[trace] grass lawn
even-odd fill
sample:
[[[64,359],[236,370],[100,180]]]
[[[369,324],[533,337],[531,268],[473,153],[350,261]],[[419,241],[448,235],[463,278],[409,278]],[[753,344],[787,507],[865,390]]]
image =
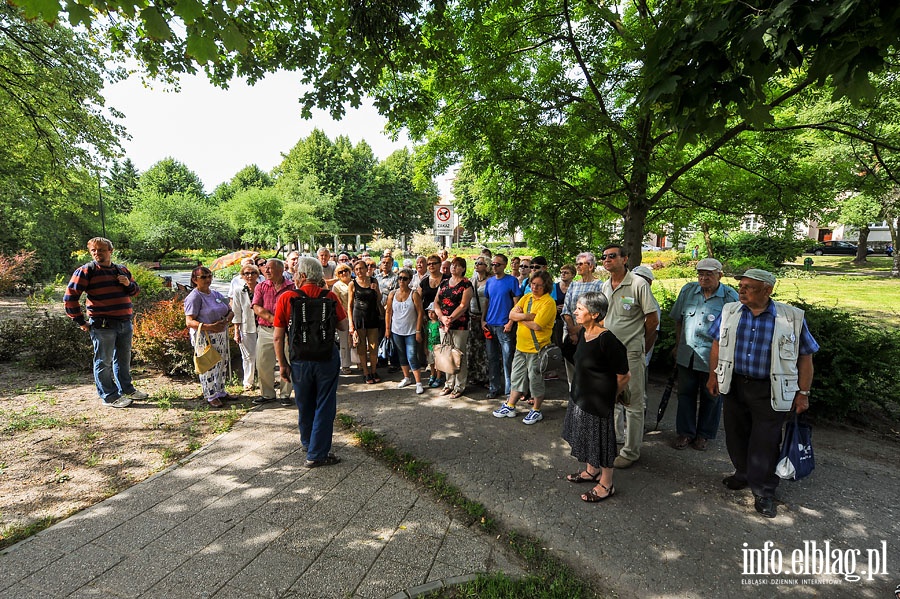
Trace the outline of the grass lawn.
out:
[[[781,301],[792,301],[798,299],[808,302],[841,308],[854,315],[871,319],[893,327],[900,327],[900,280],[881,277],[832,275],[819,275],[808,279],[798,279],[782,278],[777,282],[774,297]],[[693,279],[663,279],[654,283],[676,294],[685,283]],[[736,287],[736,280],[723,277],[723,281]],[[819,258],[844,260],[844,257],[828,256]]]
[[[893,258],[882,255],[868,255],[866,264],[859,266],[852,264],[853,256],[839,255],[816,256],[811,254],[805,254],[800,256],[793,262],[785,265],[803,268],[803,261],[807,258],[813,258],[812,272],[838,272],[851,274],[856,273],[881,272],[886,273],[890,271],[893,263]]]

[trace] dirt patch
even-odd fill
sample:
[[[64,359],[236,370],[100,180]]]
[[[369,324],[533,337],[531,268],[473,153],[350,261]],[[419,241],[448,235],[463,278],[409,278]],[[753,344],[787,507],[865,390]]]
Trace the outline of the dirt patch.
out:
[[[230,403],[227,409],[210,410],[202,397],[198,381],[191,379],[172,379],[151,370],[132,369],[136,388],[150,394],[150,398],[125,409],[112,409],[101,405],[89,370],[34,370],[22,362],[0,363],[0,547],[5,546],[141,481],[199,448],[230,428],[251,406],[249,397]],[[0,319],[21,315],[27,310],[24,298],[0,298]],[[62,313],[61,303],[54,302],[47,308]],[[227,391],[238,397],[241,386],[230,386]]]

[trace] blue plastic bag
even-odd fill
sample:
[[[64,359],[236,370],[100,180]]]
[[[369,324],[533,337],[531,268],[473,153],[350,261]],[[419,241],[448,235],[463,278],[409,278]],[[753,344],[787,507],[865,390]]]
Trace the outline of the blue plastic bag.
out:
[[[811,426],[806,422],[801,422],[795,411],[794,419],[787,422],[779,461],[776,467],[776,473],[780,478],[788,480],[799,480],[808,476],[816,466],[811,441]]]

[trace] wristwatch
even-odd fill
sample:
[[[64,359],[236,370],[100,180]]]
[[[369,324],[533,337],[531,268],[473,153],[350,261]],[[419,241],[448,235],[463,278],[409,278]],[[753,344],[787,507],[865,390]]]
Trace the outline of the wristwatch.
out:
[[[798,390],[797,393],[809,397],[810,395],[810,391],[808,390]]]

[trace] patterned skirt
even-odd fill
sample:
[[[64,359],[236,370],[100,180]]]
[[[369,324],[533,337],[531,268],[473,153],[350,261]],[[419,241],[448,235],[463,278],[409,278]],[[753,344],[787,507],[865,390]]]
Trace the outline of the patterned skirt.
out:
[[[489,377],[484,335],[483,333],[481,317],[470,314],[469,331],[466,348],[468,368],[468,381],[475,384],[486,387],[488,385]]]
[[[581,462],[586,462],[595,467],[612,468],[614,460],[617,455],[616,439],[614,427],[614,421],[611,415],[607,417],[598,417],[583,410],[570,399],[568,404],[561,437],[570,444],[571,450],[570,454]]]

